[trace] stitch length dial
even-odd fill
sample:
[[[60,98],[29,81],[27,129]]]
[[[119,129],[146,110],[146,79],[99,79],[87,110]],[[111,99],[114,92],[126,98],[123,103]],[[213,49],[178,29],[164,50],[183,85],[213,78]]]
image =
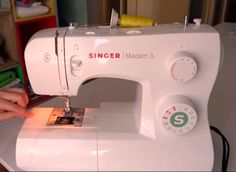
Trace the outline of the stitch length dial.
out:
[[[188,81],[192,79],[196,76],[198,69],[197,63],[194,59],[194,58],[190,53],[186,52],[178,52],[171,56],[171,58],[167,61],[167,65],[169,73],[172,79],[173,79],[181,83],[187,82]]]

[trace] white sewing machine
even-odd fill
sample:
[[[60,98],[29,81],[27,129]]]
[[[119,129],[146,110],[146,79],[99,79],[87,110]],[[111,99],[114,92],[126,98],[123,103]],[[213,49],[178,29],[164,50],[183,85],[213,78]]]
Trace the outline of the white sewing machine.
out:
[[[120,106],[103,106],[99,109],[86,108],[75,122],[71,120],[69,125],[57,125],[58,117],[54,117],[55,123],[51,121],[56,112],[51,108],[36,108],[32,110],[34,116],[26,120],[19,133],[16,146],[16,162],[18,167],[25,170],[100,170],[107,170],[111,171],[126,170],[144,171],[149,170],[167,170],[208,171],[212,170],[214,158],[212,142],[208,120],[208,102],[210,94],[217,76],[220,63],[220,43],[219,34],[211,27],[207,25],[189,25],[185,27],[179,23],[169,25],[160,25],[148,28],[131,28],[127,29],[94,27],[66,28],[59,28],[43,30],[35,34],[28,43],[25,53],[25,60],[29,78],[34,91],[39,94],[63,96],[76,96],[81,85],[89,79],[106,77],[111,78],[117,78],[134,81],[138,84],[136,100],[132,105],[127,103]]]

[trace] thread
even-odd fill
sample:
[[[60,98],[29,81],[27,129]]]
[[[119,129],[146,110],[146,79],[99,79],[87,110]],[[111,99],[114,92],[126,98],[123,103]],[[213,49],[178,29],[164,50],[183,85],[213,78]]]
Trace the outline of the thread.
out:
[[[135,27],[149,27],[154,25],[154,20],[150,18],[138,17],[134,16],[122,15],[120,19],[120,27],[124,28]]]

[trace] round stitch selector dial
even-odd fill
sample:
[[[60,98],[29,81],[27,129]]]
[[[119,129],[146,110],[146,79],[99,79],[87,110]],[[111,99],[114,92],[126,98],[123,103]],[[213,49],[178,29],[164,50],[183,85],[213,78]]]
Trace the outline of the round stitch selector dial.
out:
[[[198,68],[197,66],[197,62],[194,59],[190,53],[186,52],[177,52],[172,55],[167,62],[167,66],[170,76],[175,80],[179,82],[186,82],[192,79],[196,76]]]
[[[165,103],[166,106],[163,107],[165,107],[162,111],[162,115],[161,119],[163,127],[168,131],[172,133],[179,134],[184,134],[188,132],[192,129],[193,129],[197,121],[197,114],[191,102],[187,97],[182,96],[178,96],[171,99],[174,101],[168,100],[170,101],[166,100],[170,103]]]

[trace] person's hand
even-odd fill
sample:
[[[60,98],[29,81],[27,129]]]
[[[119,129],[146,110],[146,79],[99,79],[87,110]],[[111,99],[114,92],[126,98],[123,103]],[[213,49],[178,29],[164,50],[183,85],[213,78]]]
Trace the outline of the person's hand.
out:
[[[29,101],[29,99],[24,89],[18,88],[8,88],[6,89],[0,90],[0,122],[6,120],[13,118],[20,117],[28,117],[29,114],[28,113],[26,109],[26,107]]]

